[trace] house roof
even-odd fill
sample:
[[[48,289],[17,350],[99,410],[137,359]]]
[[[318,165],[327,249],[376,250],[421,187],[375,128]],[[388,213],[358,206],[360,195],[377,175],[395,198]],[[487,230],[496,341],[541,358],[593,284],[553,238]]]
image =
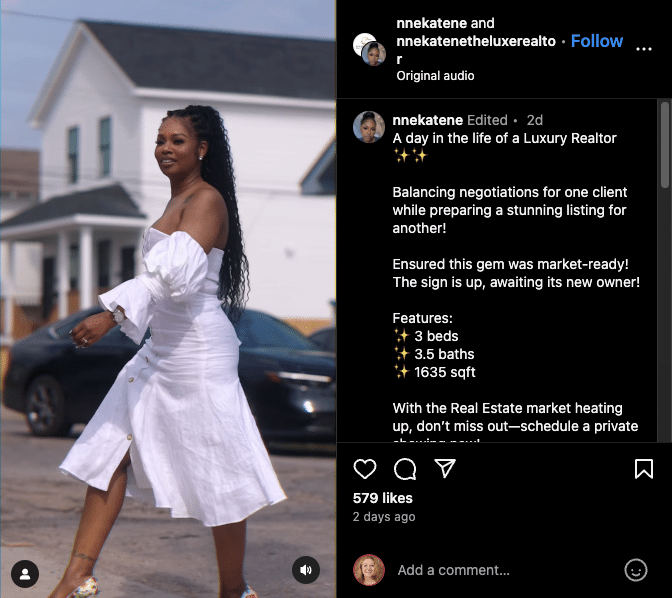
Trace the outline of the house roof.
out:
[[[63,218],[71,215],[80,214],[99,216],[116,216],[145,219],[146,215],[140,212],[137,205],[133,201],[121,185],[115,184],[110,186],[87,190],[55,197],[45,202],[40,203],[2,222],[3,231],[12,226],[23,225]]]
[[[335,41],[256,35],[206,30],[187,29],[84,20],[82,22],[99,41],[130,79],[139,87],[190,90],[266,95],[317,100],[333,100],[335,96]]]
[[[331,196],[335,195],[335,179],[336,157],[335,139],[332,139],[317,159],[301,182],[302,193],[305,195],[327,195]]]

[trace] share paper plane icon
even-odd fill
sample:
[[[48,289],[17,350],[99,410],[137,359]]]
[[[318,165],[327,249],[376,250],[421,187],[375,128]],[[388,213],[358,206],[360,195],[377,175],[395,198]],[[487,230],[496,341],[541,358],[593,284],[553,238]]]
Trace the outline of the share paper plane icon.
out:
[[[441,468],[443,475],[444,480],[450,472],[452,468],[455,463],[456,459],[435,459],[435,461]]]

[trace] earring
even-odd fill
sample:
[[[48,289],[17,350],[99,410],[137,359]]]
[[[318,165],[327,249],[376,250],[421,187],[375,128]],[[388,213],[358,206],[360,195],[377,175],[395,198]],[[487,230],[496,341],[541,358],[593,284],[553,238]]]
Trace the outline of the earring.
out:
[[[199,155],[199,161],[202,161],[203,160],[203,156],[201,155]]]

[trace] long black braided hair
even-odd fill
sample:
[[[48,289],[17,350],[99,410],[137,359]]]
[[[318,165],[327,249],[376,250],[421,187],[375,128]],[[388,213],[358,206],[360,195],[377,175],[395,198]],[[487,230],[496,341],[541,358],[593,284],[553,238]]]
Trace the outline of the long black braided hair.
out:
[[[219,275],[218,299],[223,302],[226,311],[232,322],[238,321],[244,310],[249,286],[249,265],[245,254],[235,192],[235,181],[228,135],[219,112],[210,106],[191,105],[183,109],[168,111],[166,118],[176,117],[189,120],[199,142],[204,141],[208,142],[208,150],[201,163],[201,175],[204,181],[213,186],[223,197],[228,211],[229,227],[228,238]]]

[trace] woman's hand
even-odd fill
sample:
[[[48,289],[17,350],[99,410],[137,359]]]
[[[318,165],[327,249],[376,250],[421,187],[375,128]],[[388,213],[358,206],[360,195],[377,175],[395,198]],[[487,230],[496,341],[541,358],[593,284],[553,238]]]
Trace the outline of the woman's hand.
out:
[[[84,348],[89,347],[99,340],[108,332],[117,325],[109,311],[104,312],[90,316],[85,319],[73,328],[70,334],[72,340],[78,348]]]

